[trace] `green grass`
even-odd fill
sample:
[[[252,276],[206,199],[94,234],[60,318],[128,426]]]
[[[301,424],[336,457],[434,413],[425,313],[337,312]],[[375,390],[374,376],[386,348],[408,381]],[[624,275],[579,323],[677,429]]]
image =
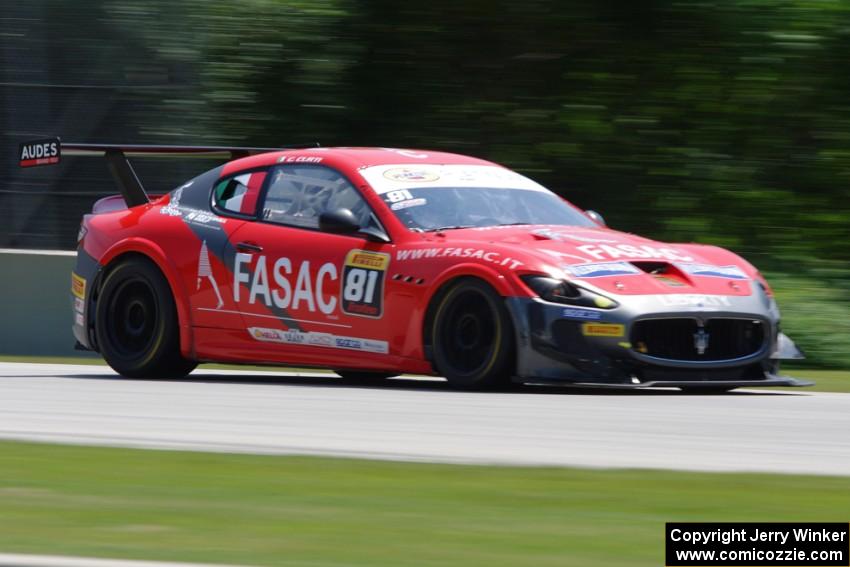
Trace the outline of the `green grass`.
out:
[[[850,478],[767,475],[433,465],[321,458],[256,456],[99,448],[1,442],[0,447],[0,550],[5,552],[62,554],[127,558],[308,566],[379,565],[594,566],[663,565],[663,523],[670,521],[846,521],[850,503]]]
[[[846,370],[814,370],[802,368],[784,368],[782,373],[792,376],[796,378],[807,379],[815,381],[815,386],[803,388],[782,388],[800,391],[842,392],[846,393],[850,392],[850,371]]]

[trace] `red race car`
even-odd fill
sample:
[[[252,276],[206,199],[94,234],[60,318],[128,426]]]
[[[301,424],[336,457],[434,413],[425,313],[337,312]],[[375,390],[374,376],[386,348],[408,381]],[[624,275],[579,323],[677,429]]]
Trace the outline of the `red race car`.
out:
[[[53,139],[21,144],[21,166],[57,163],[64,153],[105,156],[122,194],[99,200],[81,223],[76,267],[71,280],[75,337],[82,347],[100,352],[113,369],[126,377],[182,377],[203,361],[324,367],[350,378],[386,377],[403,373],[438,374],[460,388],[482,388],[511,381],[551,381],[625,387],[667,386],[720,391],[740,386],[808,384],[778,374],[778,359],[802,357],[791,341],[779,331],[779,312],[768,284],[754,267],[726,249],[696,244],[666,244],[606,228],[597,214],[583,212],[534,181],[492,162],[450,153],[382,148],[324,148],[271,149],[69,144]],[[148,198],[126,157],[188,154],[225,155],[231,160],[186,182],[167,194]]]

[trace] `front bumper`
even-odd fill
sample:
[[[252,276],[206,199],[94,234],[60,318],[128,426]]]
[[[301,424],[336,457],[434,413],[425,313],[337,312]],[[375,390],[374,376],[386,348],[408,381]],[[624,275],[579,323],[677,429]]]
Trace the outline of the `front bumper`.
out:
[[[812,383],[779,375],[779,359],[803,358],[793,342],[779,331],[779,314],[774,302],[758,292],[752,296],[649,295],[641,296],[617,296],[618,307],[611,309],[576,308],[544,301],[538,298],[508,298],[507,304],[515,326],[517,339],[517,382],[541,381],[624,388],[668,387],[711,388],[754,386],[806,386]],[[659,329],[668,328],[668,335],[657,333]]]

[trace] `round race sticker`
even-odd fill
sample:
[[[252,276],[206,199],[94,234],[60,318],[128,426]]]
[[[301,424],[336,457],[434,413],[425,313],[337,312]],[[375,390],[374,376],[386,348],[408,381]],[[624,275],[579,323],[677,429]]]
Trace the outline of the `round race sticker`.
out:
[[[386,179],[399,182],[429,182],[438,180],[440,177],[436,172],[417,168],[393,168],[384,172],[383,175]]]

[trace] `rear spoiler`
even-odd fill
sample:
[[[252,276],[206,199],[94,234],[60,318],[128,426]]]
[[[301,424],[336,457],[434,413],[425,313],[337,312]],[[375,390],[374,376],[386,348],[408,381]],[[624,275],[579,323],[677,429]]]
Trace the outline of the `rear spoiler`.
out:
[[[197,157],[230,160],[257,154],[297,148],[310,147],[305,145],[270,148],[245,147],[195,146],[111,144],[94,144],[62,142],[59,137],[23,142],[19,147],[19,167],[29,167],[58,164],[63,156],[75,156],[104,157],[116,183],[128,207],[132,207],[149,202],[148,196],[127,158],[132,157],[159,157],[178,158]]]

